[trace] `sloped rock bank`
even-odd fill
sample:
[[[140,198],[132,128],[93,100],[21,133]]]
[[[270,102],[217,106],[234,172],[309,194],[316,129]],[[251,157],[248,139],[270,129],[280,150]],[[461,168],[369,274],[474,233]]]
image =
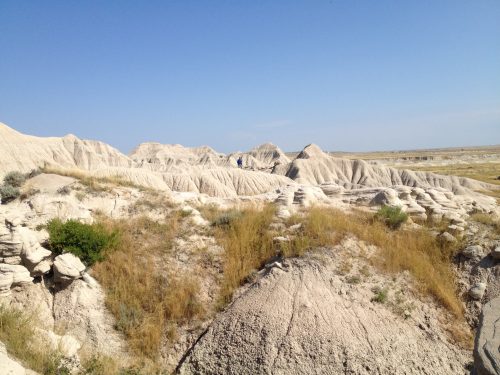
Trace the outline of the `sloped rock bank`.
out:
[[[236,300],[225,312],[221,314],[185,357],[177,370],[179,374],[391,374],[461,374],[468,373],[469,354],[450,344],[436,322],[428,317],[421,322],[416,318],[403,319],[392,312],[384,305],[371,302],[370,288],[345,283],[335,271],[333,256],[326,254],[320,261],[309,257],[289,261],[288,267],[274,267]]]

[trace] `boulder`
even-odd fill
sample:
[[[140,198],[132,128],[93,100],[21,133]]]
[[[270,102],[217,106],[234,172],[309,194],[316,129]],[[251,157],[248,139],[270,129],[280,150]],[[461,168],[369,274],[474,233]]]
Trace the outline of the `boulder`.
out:
[[[490,253],[491,256],[496,260],[500,260],[500,246],[496,246]]]
[[[500,297],[497,297],[484,305],[480,316],[478,328],[476,334],[474,350],[474,364],[477,375],[496,375],[500,374]]]
[[[63,356],[69,358],[77,355],[78,351],[82,346],[78,340],[74,337],[70,335],[66,335],[60,336],[56,334],[52,331],[44,331],[44,330],[40,332],[45,335],[48,341],[54,350],[59,350]]]
[[[78,257],[70,253],[66,253],[56,257],[54,261],[53,267],[54,273],[54,281],[57,283],[67,283],[77,279],[82,278],[85,270],[85,266]]]
[[[485,283],[477,283],[469,290],[469,294],[472,299],[477,300],[481,300],[485,294],[486,288],[487,287]]]
[[[451,234],[447,232],[445,232],[439,235],[444,241],[451,243],[453,243],[457,241],[455,237]]]
[[[468,259],[477,259],[475,260],[482,258],[483,254],[483,247],[479,245],[471,245],[466,248],[461,252],[464,257]]]

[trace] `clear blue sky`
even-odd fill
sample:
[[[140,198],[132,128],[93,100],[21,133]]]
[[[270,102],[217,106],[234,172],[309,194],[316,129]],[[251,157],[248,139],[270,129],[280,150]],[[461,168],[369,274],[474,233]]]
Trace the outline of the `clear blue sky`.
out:
[[[207,144],[223,152],[248,149],[260,143],[271,141],[286,150],[298,150],[308,143],[316,143],[324,149],[357,151],[494,144],[500,143],[500,0],[389,0],[219,1],[117,1],[38,1],[0,0],[0,120],[22,132],[42,136],[61,136],[70,132],[82,138],[103,140],[127,153],[140,142],[154,141],[192,146]]]

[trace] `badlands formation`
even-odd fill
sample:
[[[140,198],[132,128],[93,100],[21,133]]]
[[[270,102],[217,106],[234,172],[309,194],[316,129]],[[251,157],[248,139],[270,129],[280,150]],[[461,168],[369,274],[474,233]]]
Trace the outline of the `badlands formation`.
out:
[[[38,169],[24,184],[24,195],[0,206],[0,299],[3,305],[35,313],[40,324],[37,330],[44,341],[61,351],[72,372],[78,373],[84,352],[96,352],[116,359],[125,366],[132,361],[128,343],[106,303],[106,291],[93,275],[93,270],[71,253],[57,255],[48,250],[48,234],[44,227],[53,218],[93,223],[102,216],[116,220],[145,215],[160,223],[175,211],[182,213],[186,234],[174,239],[173,252],[157,263],[159,273],[164,265],[191,272],[193,278],[201,278],[201,299],[208,305],[216,300],[218,276],[222,271],[224,251],[210,230],[210,217],[205,213],[212,206],[220,210],[272,203],[276,209],[272,225],[282,231],[276,242],[288,241],[294,230],[293,218],[311,207],[333,207],[349,213],[353,208],[374,214],[381,206],[398,206],[411,217],[408,229],[426,221],[447,223],[439,236],[445,241],[462,243],[453,265],[467,324],[463,331],[472,330],[476,336],[474,349],[452,341],[446,325],[447,313],[435,301],[416,292],[404,295],[409,307],[399,314],[387,304],[372,302],[377,285],[390,285],[392,290],[414,291],[412,277],[408,272],[392,275],[378,272],[366,256],[376,251],[373,246],[350,235],[332,249],[317,248],[299,257],[271,259],[239,288],[228,305],[208,315],[195,327],[180,327],[172,345],[163,345],[159,360],[164,373],[197,374],[412,374],[500,374],[500,240],[482,224],[471,221],[471,214],[482,214],[497,220],[500,212],[496,199],[484,193],[498,189],[495,185],[466,178],[389,167],[377,162],[333,157],[315,145],[309,145],[292,158],[272,144],[264,144],[250,151],[225,155],[207,147],[192,148],[154,143],[142,143],[128,156],[101,142],[81,140],[72,135],[59,138],[41,138],[22,134],[0,123],[0,179],[13,170],[27,174]],[[0,374],[27,374],[32,372],[0,342]],[[200,258],[211,259],[207,278],[199,276],[194,266]],[[146,198],[152,196],[170,202],[164,209],[159,203],[140,210]],[[93,178],[109,187],[94,192],[86,187],[85,180]],[[367,274],[361,282],[353,282],[353,272]],[[341,269],[347,258],[353,265],[347,273]],[[236,168],[239,156],[245,168]],[[396,293],[389,293],[389,300],[399,298]]]

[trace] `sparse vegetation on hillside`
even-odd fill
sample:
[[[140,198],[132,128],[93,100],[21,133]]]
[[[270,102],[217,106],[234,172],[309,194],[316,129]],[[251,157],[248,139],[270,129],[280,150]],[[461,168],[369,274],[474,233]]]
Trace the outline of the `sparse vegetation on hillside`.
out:
[[[7,203],[17,198],[21,195],[20,189],[26,180],[27,176],[21,172],[15,171],[11,171],[5,175],[4,180],[3,178],[3,183],[0,187],[0,199],[1,203]]]
[[[285,249],[285,255],[302,255],[306,250],[317,247],[338,245],[345,235],[351,234],[364,241],[380,248],[380,257],[374,262],[382,269],[389,272],[409,271],[418,283],[420,290],[424,293],[432,296],[457,317],[462,317],[463,307],[457,295],[454,273],[451,267],[451,260],[458,248],[459,244],[451,244],[442,242],[437,239],[425,228],[418,230],[405,230],[389,231],[384,224],[377,220],[373,220],[371,215],[358,212],[349,214],[333,209],[313,208],[305,213],[301,231],[291,243],[290,247]]]
[[[434,166],[411,166],[412,170],[433,172],[439,174],[461,176],[492,184],[500,185],[500,180],[498,180],[498,176],[500,176],[500,163],[496,162],[491,162],[489,163],[472,163],[468,164],[460,163],[455,164],[449,163],[444,165]],[[408,169],[408,166],[404,167]]]
[[[500,235],[500,221],[498,218],[494,218],[492,214],[481,213],[478,213],[471,215],[471,220],[481,223],[485,225],[490,226],[497,235]]]
[[[33,317],[17,309],[10,308],[3,304],[0,304],[0,341],[4,343],[9,354],[21,362],[26,367],[44,375],[60,375],[69,374],[69,371],[61,367],[61,355],[56,351],[49,348],[46,344],[42,342],[39,335],[36,331],[36,323]]]
[[[47,227],[50,237],[49,241],[50,249],[56,254],[60,254],[69,252],[80,258],[88,267],[96,262],[104,259],[104,251],[116,245],[118,233],[117,231],[110,231],[101,224],[87,224],[74,220],[70,220],[63,222],[59,219],[53,219],[48,223]]]
[[[20,190],[16,187],[9,185],[3,184],[5,185],[0,186],[0,193],[1,203],[7,203],[15,199],[21,195]]]
[[[141,361],[153,363],[157,360],[164,337],[175,338],[177,327],[202,317],[206,311],[198,299],[199,285],[193,275],[171,269],[165,269],[161,258],[171,251],[174,238],[178,235],[180,215],[173,213],[165,223],[158,223],[146,218],[123,221],[107,221],[106,226],[112,231],[119,231],[121,240],[105,260],[94,265],[93,273],[106,291],[106,304],[116,319],[117,328],[124,333],[135,356]]]
[[[27,176],[24,174],[20,172],[16,171],[13,171],[6,174],[3,181],[5,185],[9,185],[18,188],[22,186],[26,180]]]

